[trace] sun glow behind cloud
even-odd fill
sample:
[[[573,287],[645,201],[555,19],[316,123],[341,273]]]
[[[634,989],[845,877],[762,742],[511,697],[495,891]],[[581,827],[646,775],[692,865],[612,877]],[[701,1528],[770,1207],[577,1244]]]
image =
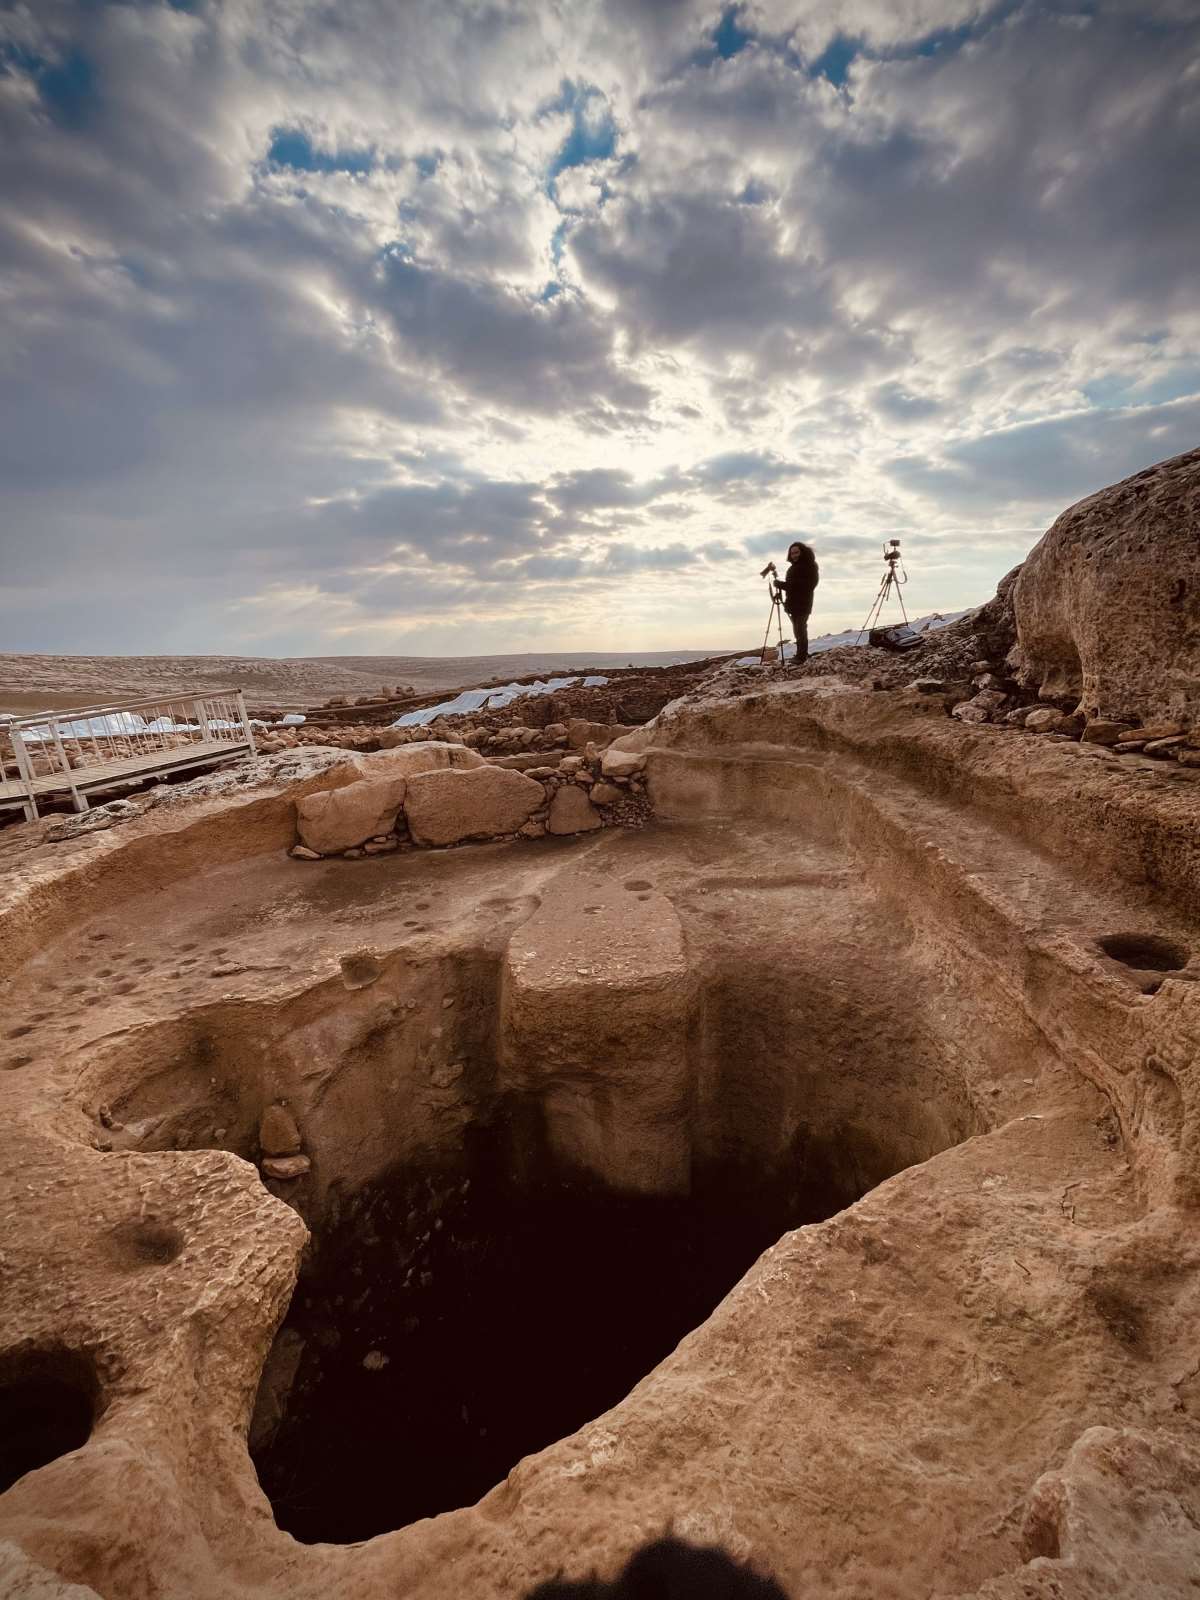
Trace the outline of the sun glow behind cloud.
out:
[[[619,0],[479,7],[468,0],[346,0],[335,15],[314,0],[46,1],[0,14],[0,307],[6,411],[0,608],[10,649],[313,652],[706,647],[744,644],[761,626],[757,567],[803,532],[823,562],[816,627],[857,625],[870,602],[883,538],[904,539],[919,610],[982,600],[1063,504],[1200,437],[1200,315],[1191,272],[1197,255],[1200,21],[1173,0],[1148,5],[855,0],[839,5]]]

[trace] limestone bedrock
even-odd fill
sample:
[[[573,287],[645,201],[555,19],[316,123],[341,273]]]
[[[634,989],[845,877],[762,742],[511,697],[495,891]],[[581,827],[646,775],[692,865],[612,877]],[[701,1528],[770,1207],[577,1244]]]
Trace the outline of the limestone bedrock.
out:
[[[1200,720],[1200,455],[1200,448],[1160,463],[1084,499],[1061,514],[1026,560],[1015,585],[1014,602],[1019,642],[1014,656],[1024,681],[1051,695],[1075,698],[1090,716],[1141,721],[1164,715],[1181,716],[1186,724]]]
[[[665,1529],[755,1559],[796,1600],[1104,1600],[1191,1595],[1200,1565],[1200,1241],[1200,773],[947,717],[934,696],[800,685],[702,696],[621,742],[642,760],[657,818],[646,830],[381,856],[369,869],[288,861],[297,798],[366,775],[342,754],[260,764],[104,832],[6,854],[1,890],[0,1399],[18,1409],[29,1382],[46,1385],[88,1438],[56,1425],[26,1442],[42,1454],[0,1497],[0,1592],[56,1600],[329,1600],[513,1600],[554,1574],[610,1577],[645,1539]],[[250,1424],[289,1406],[296,1351],[276,1344],[310,1240],[326,1238],[345,1204],[395,1168],[457,1182],[466,1148],[488,1154],[515,1130],[599,1187],[680,1204],[704,1171],[819,1189],[824,1219],[778,1233],[712,1311],[603,1413],[507,1463],[484,1498],[347,1544],[297,1542],[279,1527],[246,1446]],[[288,1178],[260,1174],[260,1118],[281,1102],[295,1119],[310,1169]],[[351,1287],[326,1352],[372,1381],[395,1370],[360,1339]],[[399,1425],[367,1465],[383,1495],[412,1463]]]
[[[615,1188],[668,1192],[687,1189],[690,1166],[687,1108],[690,1090],[687,1042],[696,982],[686,957],[680,921],[670,902],[655,892],[633,895],[618,885],[575,879],[551,890],[510,941],[506,957],[502,1009],[502,1083],[526,1091],[539,1091],[551,1146],[565,1161],[591,1172]]]

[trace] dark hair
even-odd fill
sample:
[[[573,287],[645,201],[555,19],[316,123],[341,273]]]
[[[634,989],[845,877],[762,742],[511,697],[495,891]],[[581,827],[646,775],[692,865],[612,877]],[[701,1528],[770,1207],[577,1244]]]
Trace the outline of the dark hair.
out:
[[[620,1574],[610,1582],[602,1582],[594,1576],[574,1582],[558,1577],[543,1583],[528,1593],[525,1600],[789,1600],[784,1591],[774,1580],[733,1559],[719,1547],[697,1547],[669,1537],[648,1544],[631,1556]]]

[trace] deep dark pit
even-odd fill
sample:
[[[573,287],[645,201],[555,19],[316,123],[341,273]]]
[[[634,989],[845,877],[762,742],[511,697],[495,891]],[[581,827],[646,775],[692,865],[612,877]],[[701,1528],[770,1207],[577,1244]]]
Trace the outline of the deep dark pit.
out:
[[[1097,940],[1098,947],[1110,958],[1134,969],[1166,972],[1179,971],[1186,966],[1190,958],[1190,952],[1186,947],[1173,940],[1154,934],[1121,933],[1102,937]]]
[[[98,1409],[99,1386],[91,1363],[81,1355],[60,1349],[20,1351],[0,1357],[0,1494],[10,1488],[19,1478],[84,1445],[90,1437]]]
[[[557,1167],[547,1154],[535,1113],[508,1108],[502,1116],[468,1131],[460,1163],[400,1167],[346,1197],[317,1234],[265,1372],[250,1442],[255,1464],[280,1526],[304,1542],[359,1540],[479,1499],[524,1457],[571,1433],[615,1404],[707,1316],[763,1250],[790,1228],[832,1216],[899,1165],[861,1138],[799,1139],[772,1172],[749,1160],[698,1164],[687,1197],[651,1197],[614,1192],[587,1175]]]

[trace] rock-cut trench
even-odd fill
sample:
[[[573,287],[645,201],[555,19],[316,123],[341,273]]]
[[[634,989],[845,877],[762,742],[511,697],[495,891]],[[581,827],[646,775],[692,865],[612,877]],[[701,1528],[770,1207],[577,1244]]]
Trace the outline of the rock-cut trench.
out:
[[[884,1179],[961,1139],[974,1128],[961,1088],[877,982],[889,952],[882,932],[850,981],[815,961],[806,982],[765,1006],[762,989],[779,978],[775,953],[730,950],[727,927],[718,953],[685,948],[673,910],[657,896],[626,896],[620,905],[593,886],[576,918],[551,902],[516,935],[500,974],[463,962],[444,964],[434,989],[460,994],[459,1031],[443,1039],[442,1057],[460,1052],[469,1014],[473,1054],[461,1076],[435,1094],[435,1115],[376,1108],[405,1153],[364,1173],[360,1161],[327,1148],[305,1214],[313,1234],[289,1308],[265,1366],[249,1440],[254,1464],[280,1525],[302,1541],[353,1542],[477,1500],[526,1456],[569,1434],[616,1404],[706,1318],[762,1252],[788,1230],[831,1217]],[[623,917],[623,954],[597,960],[609,912]],[[374,1030],[375,1078],[386,1076],[387,1030]],[[631,903],[646,926],[628,928]]]
[[[342,878],[300,880],[314,961],[255,1000],[232,994],[106,1041],[88,1067],[88,1096],[105,1106],[115,1148],[151,1152],[222,1148],[257,1163],[266,1108],[286,1106],[311,1166],[297,1181],[263,1180],[304,1219],[310,1234],[290,1301],[264,1363],[249,1432],[250,1456],[279,1525],[303,1542],[355,1542],[479,1500],[526,1457],[568,1436],[619,1403],[703,1323],[761,1254],[790,1230],[831,1217],[882,1182],[981,1130],[993,1107],[971,1084],[995,1084],[1027,1048],[1011,1007],[993,1004],[970,947],[933,937],[883,903],[868,876],[823,843],[792,844],[781,872],[777,830],[744,823],[734,830],[680,828],[535,863],[491,900],[461,862],[446,857],[437,922],[421,862],[348,907]],[[38,1373],[60,1397],[64,1438],[81,1439],[91,1424],[91,1397],[72,1372]],[[179,1240],[144,1232],[118,1243],[128,1270],[170,1260]],[[31,1439],[30,1451],[52,1459],[56,1441]],[[288,927],[298,916],[289,878]]]
[[[708,1315],[763,1250],[789,1229],[826,1218],[859,1198],[872,1180],[807,1139],[768,1175],[734,1160],[698,1165],[687,1195],[646,1195],[622,1191],[553,1159],[529,1109],[513,1105],[469,1130],[456,1165],[399,1166],[348,1195],[319,1232],[268,1367],[268,1380],[289,1385],[275,1426],[262,1419],[251,1440],[256,1467],[280,1525],[304,1541],[352,1541],[477,1500],[525,1456],[572,1432],[616,1403]]]

